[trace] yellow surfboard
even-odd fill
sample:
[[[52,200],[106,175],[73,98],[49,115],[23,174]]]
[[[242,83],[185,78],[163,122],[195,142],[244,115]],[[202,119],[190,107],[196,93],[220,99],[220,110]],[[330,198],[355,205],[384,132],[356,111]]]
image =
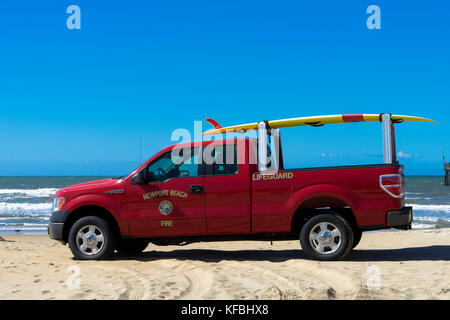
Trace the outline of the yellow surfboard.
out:
[[[334,115],[314,116],[293,118],[267,121],[268,126],[271,128],[280,128],[300,126],[321,126],[327,124],[343,123],[362,122],[369,122],[380,121],[382,115],[378,114],[348,114],[346,115]],[[258,130],[258,122],[225,127],[221,127],[214,119],[206,119],[213,125],[215,129],[203,133],[203,135],[211,135],[241,130],[243,131],[254,130]],[[391,115],[391,119],[395,122],[412,121],[433,122],[437,122],[430,119],[419,117],[403,115]]]

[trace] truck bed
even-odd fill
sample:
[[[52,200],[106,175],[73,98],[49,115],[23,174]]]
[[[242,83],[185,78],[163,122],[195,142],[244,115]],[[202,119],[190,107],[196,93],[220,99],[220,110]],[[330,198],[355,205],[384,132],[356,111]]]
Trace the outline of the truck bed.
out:
[[[404,204],[404,198],[391,198],[380,186],[380,176],[390,174],[402,174],[403,166],[387,164],[370,165],[343,166],[312,168],[289,169],[280,171],[275,175],[266,174],[262,175],[257,172],[252,174],[252,232],[287,232],[291,230],[291,224],[294,215],[297,211],[322,208],[347,208],[352,211],[360,228],[372,229],[385,227],[387,211],[401,209]]]

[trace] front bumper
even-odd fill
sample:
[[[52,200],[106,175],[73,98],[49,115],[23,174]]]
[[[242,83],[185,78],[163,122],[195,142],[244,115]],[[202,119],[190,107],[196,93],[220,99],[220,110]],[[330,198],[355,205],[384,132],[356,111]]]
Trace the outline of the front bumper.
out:
[[[412,207],[403,207],[402,209],[394,211],[389,211],[387,214],[387,227],[391,228],[406,229],[404,230],[411,229],[411,225],[413,218]]]
[[[48,234],[50,238],[56,240],[60,241],[64,243],[65,242],[63,238],[64,224],[67,219],[69,212],[64,210],[60,210],[62,211],[57,211],[53,212],[51,217],[50,218],[50,222],[48,226]]]
[[[48,226],[48,234],[50,238],[54,240],[63,241],[63,235],[64,223],[50,223]]]

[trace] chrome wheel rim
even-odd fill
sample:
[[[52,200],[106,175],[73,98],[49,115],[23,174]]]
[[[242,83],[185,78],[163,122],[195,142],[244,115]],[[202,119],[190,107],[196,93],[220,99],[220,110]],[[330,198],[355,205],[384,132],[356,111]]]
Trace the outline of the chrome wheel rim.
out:
[[[76,239],[76,243],[78,248],[83,254],[91,256],[99,253],[103,249],[104,243],[104,237],[103,233],[101,229],[94,225],[87,225],[80,228],[77,233]]]
[[[309,236],[309,240],[312,247],[315,251],[321,254],[331,254],[337,251],[341,247],[342,238],[340,230],[333,224],[329,222],[322,222],[315,225],[311,230]]]

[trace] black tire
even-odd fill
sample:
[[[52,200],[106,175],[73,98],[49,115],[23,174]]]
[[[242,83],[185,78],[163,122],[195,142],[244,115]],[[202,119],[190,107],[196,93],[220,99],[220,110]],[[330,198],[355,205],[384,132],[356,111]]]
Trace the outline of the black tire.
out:
[[[115,250],[115,235],[109,223],[105,220],[96,216],[88,216],[80,219],[75,222],[70,229],[68,243],[69,243],[69,247],[76,259],[85,260],[100,260],[109,258]],[[97,253],[92,250],[83,252],[80,248],[84,241],[78,237],[79,231],[89,233],[89,226],[93,226],[97,228],[96,233],[100,232],[103,236],[103,241],[98,241],[97,245],[98,251]]]
[[[143,239],[126,239],[128,240],[123,240],[118,246],[116,249],[120,254],[131,255],[135,255],[140,253],[149,245],[150,241]]]
[[[300,234],[300,242],[303,251],[308,258],[325,261],[342,259],[351,251],[353,244],[353,231],[351,225],[341,216],[331,211],[326,211],[326,212],[313,216],[303,225]],[[310,233],[314,230],[317,235],[325,235],[324,240],[328,240],[329,244],[324,244],[317,239],[310,241]],[[338,229],[340,236],[333,236],[331,232],[335,229]],[[318,225],[325,222],[324,226],[326,226],[325,231]],[[322,249],[318,248],[320,244]],[[329,230],[329,234],[325,232]],[[319,250],[324,250],[320,252]]]
[[[362,237],[362,231],[360,229],[354,228],[353,230],[353,234],[354,236],[352,249],[354,249],[359,243]]]

